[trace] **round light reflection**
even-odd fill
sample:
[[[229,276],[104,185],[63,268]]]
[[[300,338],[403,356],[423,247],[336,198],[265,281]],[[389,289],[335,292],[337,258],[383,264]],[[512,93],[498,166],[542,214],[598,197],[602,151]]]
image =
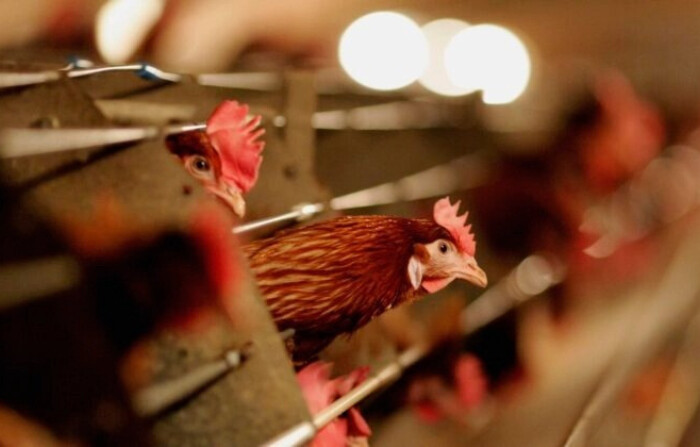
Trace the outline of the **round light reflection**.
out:
[[[429,90],[438,94],[446,96],[459,96],[471,93],[474,89],[466,88],[455,85],[448,75],[445,64],[445,51],[447,46],[454,36],[469,26],[467,22],[455,19],[438,19],[425,24],[422,28],[424,34],[427,40],[429,51],[429,63],[426,70],[419,80],[419,83]]]
[[[349,76],[359,83],[367,87],[379,90],[392,90],[404,87],[417,80],[426,69],[428,62],[428,47],[425,37],[416,23],[404,15],[393,12],[375,12],[359,18],[347,28],[340,39],[339,50],[340,63]]]
[[[445,64],[448,76],[454,84],[465,89],[482,90],[484,102],[488,104],[503,104],[512,102],[522,94],[528,85],[531,73],[531,61],[526,48],[517,36],[505,28],[495,25],[485,24],[470,27],[456,34],[445,49]]]
[[[124,63],[133,55],[146,38],[161,17],[165,6],[165,0],[110,0],[101,7],[96,18],[95,31],[96,46],[102,58],[109,63]]]

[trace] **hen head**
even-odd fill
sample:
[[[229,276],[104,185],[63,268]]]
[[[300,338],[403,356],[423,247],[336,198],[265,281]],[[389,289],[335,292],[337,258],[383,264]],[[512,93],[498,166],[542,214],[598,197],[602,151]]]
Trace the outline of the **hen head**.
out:
[[[179,158],[186,170],[206,188],[230,206],[237,216],[243,217],[245,213],[245,202],[242,196],[251,189],[257,180],[259,167],[262,161],[261,153],[265,144],[257,139],[265,132],[259,127],[261,116],[248,117],[248,106],[241,105],[235,101],[226,101],[218,106],[207,121],[206,131],[191,131],[169,136],[166,141],[169,150]]]
[[[487,284],[487,277],[485,273],[478,265],[474,257],[476,245],[470,224],[465,226],[468,212],[461,216],[456,215],[460,204],[459,200],[455,205],[451,205],[447,197],[435,203],[433,217],[436,223],[447,231],[450,237],[442,237],[426,243],[415,243],[413,249],[413,255],[410,257],[407,270],[411,285],[416,291],[421,287],[431,294],[445,287],[455,279],[462,279],[484,288]]]

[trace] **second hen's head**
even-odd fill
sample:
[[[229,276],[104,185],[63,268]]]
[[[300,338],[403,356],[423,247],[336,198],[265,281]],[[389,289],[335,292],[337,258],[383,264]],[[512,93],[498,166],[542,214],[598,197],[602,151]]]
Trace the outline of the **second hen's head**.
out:
[[[445,287],[455,279],[462,279],[484,288],[487,284],[487,277],[485,273],[478,265],[474,256],[476,245],[470,224],[465,226],[468,212],[461,216],[456,215],[461,202],[451,205],[448,198],[444,198],[435,203],[433,217],[435,222],[445,230],[442,237],[423,243],[414,244],[413,253],[409,260],[407,269],[408,277],[412,286],[416,290],[422,287],[429,293],[433,293]]]
[[[179,158],[186,170],[208,190],[225,202],[239,218],[245,215],[245,202],[243,197],[255,184],[262,159],[261,154],[265,144],[257,139],[265,132],[259,127],[261,116],[249,117],[247,105],[241,105],[235,101],[224,101],[212,114],[207,123],[206,131],[191,131],[168,136],[166,142],[168,149]]]

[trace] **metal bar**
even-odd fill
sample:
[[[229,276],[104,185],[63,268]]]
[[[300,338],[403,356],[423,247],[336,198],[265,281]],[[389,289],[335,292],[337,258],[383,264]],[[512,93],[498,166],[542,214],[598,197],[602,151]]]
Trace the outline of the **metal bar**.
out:
[[[164,129],[164,134],[169,135],[193,131],[206,130],[206,123],[192,123],[194,124],[174,125],[166,126]]]
[[[331,199],[327,207],[321,203],[296,205],[291,211],[251,222],[234,227],[233,234],[240,234],[283,222],[300,221],[307,219],[328,209],[338,211],[377,206],[406,201],[420,200],[448,194],[458,190],[468,190],[483,184],[486,180],[491,166],[480,152],[456,159],[452,161],[405,177],[395,182],[390,182],[368,188]]]
[[[202,86],[224,88],[259,91],[280,91],[284,83],[282,73],[274,72],[255,72],[209,73],[199,74],[192,76],[169,72],[147,63],[116,65],[95,65],[91,60],[80,58],[71,58],[70,62],[65,68],[35,72],[10,72],[0,73],[0,88],[4,88],[33,85],[55,81],[64,76],[71,78],[78,78],[112,72],[134,72],[144,79],[171,82],[181,82],[185,81],[194,82]],[[338,71],[324,73],[318,71],[316,89],[323,94],[334,94],[351,91],[366,93],[370,91],[345,82]],[[351,116],[339,118],[345,122],[349,122],[352,127],[362,128],[363,124],[370,121]],[[416,123],[419,127],[424,126],[427,116],[421,115],[422,123]],[[338,118],[331,117],[329,123],[336,122]],[[378,92],[371,93],[376,96]]]
[[[32,72],[8,72],[0,73],[0,88],[8,88],[33,85],[57,81],[63,76],[74,79],[114,72],[133,72],[144,79],[161,81],[173,83],[187,81],[195,82],[203,86],[263,91],[275,91],[282,88],[282,77],[279,73],[264,72],[222,73],[200,74],[193,77],[186,75],[166,71],[147,63],[97,66],[85,59],[77,59],[61,69]]]
[[[185,400],[215,381],[230,371],[239,367],[242,363],[245,356],[241,351],[232,350],[225,353],[222,359],[201,365],[178,378],[147,387],[136,392],[132,399],[133,407],[137,414],[144,417],[154,416],[177,403]]]
[[[250,349],[245,347],[239,350],[229,350],[219,359],[199,365],[192,370],[174,379],[159,383],[137,391],[132,398],[132,403],[136,412],[141,416],[150,417],[158,414],[177,403],[189,398],[211,384],[215,382],[231,371],[238,368],[250,355]],[[279,333],[280,339],[284,341],[294,336],[295,330],[289,329]]]
[[[82,277],[79,264],[73,257],[66,255],[58,255],[56,256],[34,259],[28,261],[16,262],[0,265],[0,311],[34,299],[65,291],[75,287],[80,281]]]
[[[415,100],[401,100],[399,101],[390,101],[368,106],[360,106],[347,109],[321,111],[314,114],[312,121],[313,127],[331,130],[359,130],[364,131],[383,130],[429,129],[440,128],[454,128],[454,122],[448,119],[447,107],[444,103]]]
[[[241,73],[220,73],[200,74],[195,76],[195,80],[199,85],[206,86],[224,88],[241,89],[261,91],[276,91],[282,89],[282,77],[279,73],[265,72],[243,72]]]
[[[331,199],[330,205],[333,210],[342,210],[367,207],[371,207],[399,202],[425,199],[435,197],[456,191],[473,189],[485,183],[491,171],[491,164],[483,152],[478,151],[473,153],[404,177],[396,181],[389,182]]]
[[[312,204],[302,204],[297,206],[291,211],[278,215],[254,221],[234,227],[232,231],[235,234],[239,234],[251,231],[268,226],[289,221],[301,221],[311,217],[319,213],[325,209],[325,205],[321,203],[314,203]]]
[[[32,72],[28,73],[20,72],[10,72],[0,73],[0,88],[9,88],[33,85],[56,81],[61,78],[62,74],[58,71],[40,71],[38,72]]]
[[[142,127],[138,128],[81,129],[5,129],[0,132],[0,158],[12,158],[75,150],[87,148],[113,145],[134,142],[157,137],[162,131],[157,127]]]
[[[174,125],[163,127],[154,126],[118,128],[62,129],[38,129],[8,128],[0,131],[0,158],[13,158],[60,152],[129,143],[157,138],[162,135],[166,135],[204,129],[206,125],[202,123]]]
[[[506,313],[515,307],[533,297],[537,296],[565,279],[566,273],[566,268],[563,263],[552,255],[544,255],[536,254],[527,257],[522,261],[503,279],[487,290],[476,300],[463,310],[460,319],[461,326],[465,335],[473,333]]]
[[[425,356],[430,350],[430,346],[426,344],[419,344],[407,349],[400,354],[395,361],[385,366],[380,370],[368,378],[359,385],[314,416],[313,421],[315,428],[319,430],[346,411],[379,389],[397,380],[402,374],[404,370],[417,362]]]
[[[307,444],[315,436],[317,429],[313,422],[309,421],[300,423],[271,440],[261,445],[261,447],[286,447],[301,446]]]
[[[130,64],[126,65],[100,66],[96,66],[85,68],[72,68],[65,71],[65,75],[69,78],[80,78],[100,74],[114,72],[134,72],[142,69],[145,64]]]

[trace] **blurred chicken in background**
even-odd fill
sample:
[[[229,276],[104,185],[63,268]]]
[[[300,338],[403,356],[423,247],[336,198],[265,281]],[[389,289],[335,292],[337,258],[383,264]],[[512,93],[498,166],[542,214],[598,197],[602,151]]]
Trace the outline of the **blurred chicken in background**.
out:
[[[126,215],[114,200],[103,200],[90,221],[70,217],[64,220],[63,229],[78,263],[80,276],[71,289],[22,303],[0,314],[0,344],[3,354],[0,364],[0,445],[50,447],[88,445],[149,445],[130,401],[135,392],[152,384],[162,358],[158,349],[143,349],[156,344],[152,341],[156,333],[185,334],[199,337],[222,319],[227,327],[235,325],[238,306],[234,299],[244,274],[232,249],[228,224],[214,208],[198,214],[187,231],[145,227]],[[35,279],[38,283],[47,280],[39,275]],[[26,217],[21,222],[31,228]]]
[[[665,126],[657,107],[638,97],[630,83],[621,73],[606,70],[595,76],[569,115],[568,120],[551,145],[533,155],[516,155],[505,159],[493,181],[473,195],[475,210],[489,246],[506,265],[511,266],[530,254],[540,252],[553,253],[567,261],[569,279],[548,292],[550,310],[555,316],[564,317],[577,294],[575,290],[581,284],[605,287],[605,281],[620,282],[640,276],[652,255],[646,242],[625,246],[606,260],[594,259],[582,251],[597,237],[580,231],[587,209],[604,199],[642,170],[661,150],[665,141]],[[508,315],[478,333],[467,342],[467,346],[483,360],[485,369],[494,380],[521,377],[520,356],[539,355],[528,351],[529,341],[515,341],[528,333],[516,329],[519,317]],[[538,324],[553,325],[554,321],[537,317]],[[567,319],[557,318],[559,324]]]
[[[475,194],[475,203],[490,246],[503,258],[515,262],[534,252],[545,251],[559,254],[568,260],[570,268],[580,267],[585,261],[581,251],[589,241],[587,236],[579,231],[587,209],[608,195],[643,169],[661,150],[665,141],[664,123],[658,110],[650,103],[639,98],[627,79],[617,72],[605,72],[596,76],[584,98],[575,106],[559,136],[548,148],[533,155],[513,156],[505,160],[493,182]],[[504,214],[512,217],[503,220]]]
[[[333,364],[319,361],[307,366],[297,373],[297,380],[302,391],[309,410],[312,415],[316,415],[334,402],[337,398],[341,397],[360,384],[366,379],[369,373],[369,368],[365,367],[358,368],[346,375],[330,379]],[[346,416],[337,418],[321,429],[316,435],[311,443],[311,447],[360,447],[369,445],[367,439],[371,434],[371,429],[358,409],[353,407],[348,411]]]

